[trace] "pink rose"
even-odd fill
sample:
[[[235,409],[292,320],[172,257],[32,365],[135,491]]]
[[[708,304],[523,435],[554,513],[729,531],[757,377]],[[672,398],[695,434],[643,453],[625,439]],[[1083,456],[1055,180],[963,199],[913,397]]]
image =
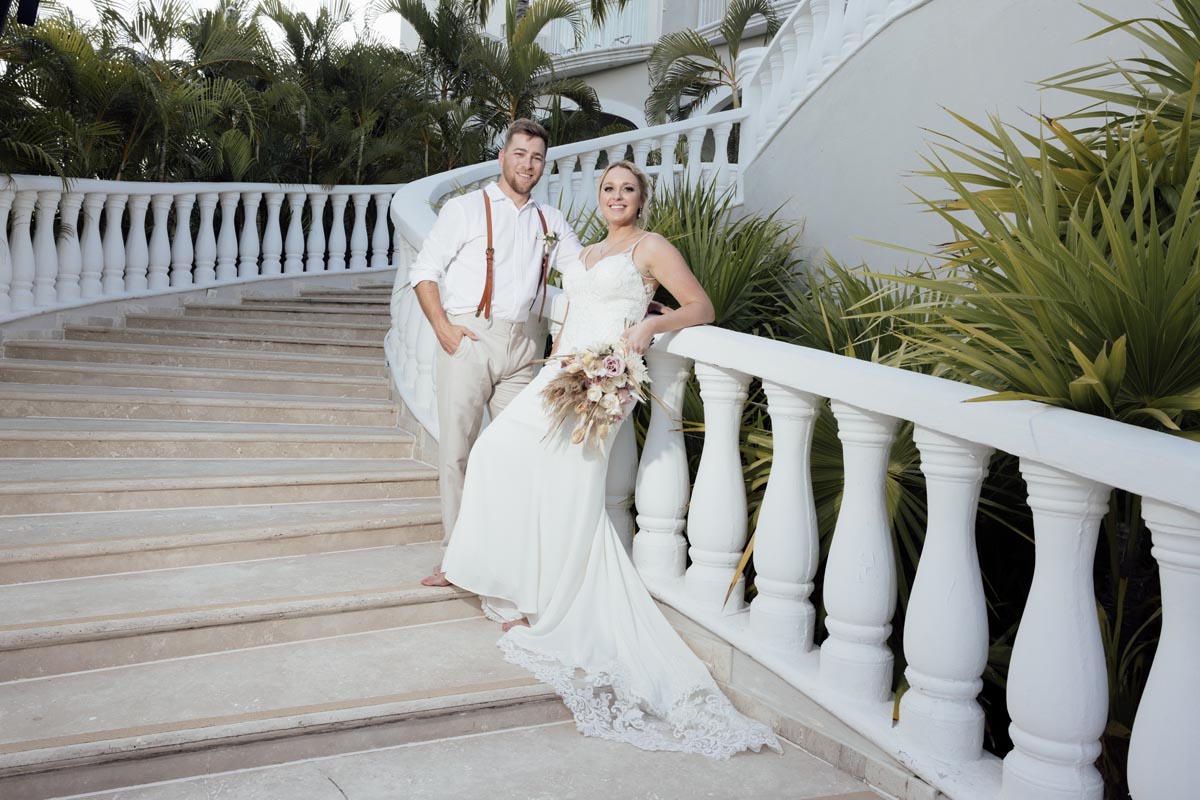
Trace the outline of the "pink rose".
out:
[[[619,356],[614,354],[604,357],[603,364],[604,374],[614,377],[625,373],[625,364],[623,359]]]

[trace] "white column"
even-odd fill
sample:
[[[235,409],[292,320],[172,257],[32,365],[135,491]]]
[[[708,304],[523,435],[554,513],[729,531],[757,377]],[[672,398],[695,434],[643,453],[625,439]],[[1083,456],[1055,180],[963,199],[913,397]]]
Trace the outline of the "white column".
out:
[[[795,106],[804,95],[808,82],[812,65],[812,54],[814,38],[814,22],[811,13],[801,12],[795,16],[794,27],[796,46],[796,51],[788,83],[790,90],[790,103]]]
[[[557,161],[557,166],[559,173],[559,192],[558,207],[566,212],[574,209],[575,204],[575,193],[573,183],[575,166],[579,160],[577,156],[570,156]]]
[[[756,136],[756,144],[760,145],[765,142],[768,136],[773,130],[774,115],[771,111],[772,99],[775,91],[774,86],[774,77],[768,64],[757,73],[758,83],[760,89],[757,101],[758,105],[751,116],[758,115],[758,120],[755,126]]]
[[[683,399],[692,364],[689,359],[652,349],[645,357],[651,386],[669,412],[652,400],[650,418],[637,475],[635,495],[637,533],[633,542],[633,561],[642,574],[669,577],[683,576],[686,567],[687,545],[683,532],[690,495],[690,478],[684,436],[681,428]]]
[[[67,192],[59,205],[59,238],[58,242],[59,276],[54,286],[59,302],[71,302],[79,299],[79,271],[83,269],[83,261],[79,251],[79,206],[83,204],[83,195],[78,192]],[[0,228],[4,223],[4,215],[0,214]]]
[[[842,40],[845,52],[849,52],[855,47],[862,42],[865,25],[865,18],[866,10],[864,0],[847,0],[843,22]]]
[[[35,268],[34,287],[34,306],[45,307],[54,305],[57,301],[56,284],[58,269],[58,263],[54,229],[54,224],[61,195],[60,191],[40,191],[37,196],[36,217],[36,228],[34,238]]]
[[[781,45],[770,49],[768,54],[771,83],[771,93],[764,98],[766,102],[757,111],[763,113],[766,121],[764,128],[773,129],[775,123],[787,112],[785,107],[790,97],[790,92],[788,76],[785,70],[786,65],[784,52]]]
[[[638,460],[633,420],[627,420],[618,430],[610,453],[609,464],[606,479],[605,503],[608,514],[627,553],[632,554],[632,543],[634,536],[634,520],[631,512]]]
[[[304,272],[304,250],[303,211],[306,194],[300,191],[286,193],[289,207],[289,220],[285,243],[284,273],[289,275]]]
[[[12,310],[11,288],[13,277],[13,266],[7,231],[9,214],[15,195],[15,190],[10,187],[0,191],[0,314],[6,314]]]
[[[1131,739],[1127,774],[1133,800],[1189,800],[1196,795],[1195,761],[1200,749],[1197,721],[1200,717],[1200,683],[1197,679],[1197,665],[1200,661],[1200,514],[1145,498],[1142,511],[1153,538],[1153,553],[1159,565],[1162,601],[1162,629],[1150,673],[1138,708]]]
[[[987,661],[989,638],[986,605],[975,539],[975,521],[980,492],[992,449],[920,427],[913,434],[921,455],[921,469],[927,480],[928,522],[918,570],[907,605],[903,643],[907,666],[905,674],[910,687],[901,700],[900,729],[909,741],[915,742],[947,761],[972,761],[981,756],[984,731],[984,714],[976,698],[982,687],[981,677]]]
[[[644,170],[646,167],[649,154],[658,144],[658,140],[653,138],[645,138],[635,141],[632,146],[634,163],[640,168]]]
[[[217,242],[216,279],[220,281],[231,280],[237,276],[237,266],[238,246],[236,224],[236,210],[241,197],[240,193],[235,191],[220,192],[221,222]]]
[[[170,238],[168,227],[169,214],[173,199],[171,194],[157,194],[152,197],[151,207],[153,226],[149,247],[148,278],[148,289],[157,290],[168,288],[170,284],[169,269],[171,261]]]
[[[828,19],[822,56],[822,64],[824,73],[830,71],[840,62],[844,46],[845,4],[839,0],[828,3]]]
[[[738,77],[738,84],[741,91],[741,107],[751,109],[758,109],[762,103],[762,87],[757,69],[766,50],[764,47],[750,47],[741,49],[735,64]],[[757,153],[756,146],[763,126],[757,114],[751,113],[742,123],[739,150],[739,163],[748,164]]]
[[[388,192],[373,194],[376,215],[372,233],[371,244],[370,267],[382,269],[389,266],[388,252],[389,248],[389,242],[387,218],[392,194]]]
[[[105,224],[103,240],[103,256],[102,291],[104,295],[118,295],[124,293],[124,272],[126,264],[124,240],[122,234],[122,222],[126,203],[128,198],[128,194],[108,194],[105,203]]]
[[[843,449],[844,490],[826,566],[823,585],[829,635],[820,648],[820,674],[823,682],[848,696],[864,701],[882,701],[891,696],[894,657],[887,644],[897,597],[897,579],[885,492],[888,464],[896,420],[880,414],[859,409],[835,400],[832,404]]]
[[[1011,655],[1006,691],[1014,747],[1004,759],[1001,800],[1099,800],[1103,794],[1103,781],[1094,763],[1101,750],[1099,739],[1106,724],[1108,703],[1107,676],[1095,604],[1093,565],[1100,520],[1107,508],[1108,487],[1022,458],[1020,467],[1028,489],[1028,502],[1033,512],[1035,559],[1033,579]]]
[[[202,285],[214,282],[217,278],[216,268],[217,246],[214,224],[215,210],[219,197],[218,193],[207,192],[197,195],[199,210],[199,224],[196,236],[194,261],[195,265],[194,278],[195,284]]]
[[[704,408],[704,439],[701,458],[688,515],[688,534],[692,564],[686,571],[685,581],[688,594],[698,605],[711,610],[720,610],[747,540],[746,500],[740,452],[740,422],[750,377],[737,371],[698,362],[695,369],[700,385]],[[724,607],[728,611],[738,611],[744,607],[745,580],[740,578]]]
[[[148,287],[148,269],[149,259],[146,232],[146,212],[151,199],[149,194],[130,195],[128,206],[129,214],[129,228],[125,242],[126,257],[125,288],[126,292],[145,291]]]
[[[581,174],[578,196],[580,200],[580,209],[584,210],[597,207],[597,200],[598,188],[596,183],[597,175],[595,168],[599,157],[599,151],[591,151],[580,156]]]
[[[259,260],[260,242],[257,217],[258,208],[262,198],[262,192],[245,192],[242,196],[243,222],[239,244],[239,258],[237,272],[237,277],[241,278],[257,276],[259,272]]]
[[[825,63],[825,53],[829,29],[830,0],[809,0],[810,13],[813,24],[812,42],[806,67],[807,78],[806,85],[806,91],[811,90],[827,71]]]
[[[819,559],[819,538],[810,469],[810,448],[821,401],[819,397],[764,380],[773,435],[772,466],[754,537],[754,558],[757,594],[750,611],[750,628],[764,642],[776,647],[809,651],[813,645],[816,614],[810,600]]]
[[[346,269],[346,258],[345,210],[350,197],[345,194],[334,194],[331,198],[331,223],[328,240],[328,255],[327,270],[332,271]]]
[[[715,145],[713,167],[715,174],[716,187],[719,193],[723,191],[731,184],[733,176],[729,167],[728,150],[729,141],[733,128],[733,122],[725,122],[714,127],[714,141]]]
[[[103,263],[103,249],[100,228],[100,218],[105,199],[104,193],[90,193],[85,196],[83,231],[81,242],[81,270],[80,283],[81,297],[86,298],[99,296],[102,290],[101,279]]]
[[[10,251],[13,269],[11,287],[12,310],[21,311],[33,307],[34,301],[35,256],[31,233],[33,210],[37,200],[37,192],[32,190],[23,190],[16,193],[12,209],[13,220],[10,244]]]
[[[194,262],[194,253],[190,222],[192,209],[196,195],[188,193],[175,196],[175,224],[172,242],[172,266],[170,276],[170,283],[172,287],[193,285],[192,269]]]
[[[687,131],[687,163],[685,172],[687,183],[691,186],[695,186],[703,179],[703,165],[701,161],[702,146],[708,129],[701,126]]]
[[[276,275],[281,274],[281,255],[283,244],[280,220],[280,210],[285,194],[281,192],[269,192],[264,195],[267,212],[264,228],[262,244],[262,256],[261,275]]]
[[[350,242],[350,257],[348,265],[350,269],[364,269],[367,265],[367,234],[366,217],[367,207],[370,200],[370,195],[366,193],[357,193],[352,196],[354,211],[354,218]]]
[[[327,198],[327,194],[321,191],[315,191],[310,196],[310,211],[311,215],[307,239],[307,261],[305,267],[305,272],[325,272],[325,243],[324,220],[324,208]]]
[[[659,180],[656,184],[656,194],[661,197],[663,193],[672,192],[675,188],[676,151],[680,137],[679,133],[667,134],[662,138]]]

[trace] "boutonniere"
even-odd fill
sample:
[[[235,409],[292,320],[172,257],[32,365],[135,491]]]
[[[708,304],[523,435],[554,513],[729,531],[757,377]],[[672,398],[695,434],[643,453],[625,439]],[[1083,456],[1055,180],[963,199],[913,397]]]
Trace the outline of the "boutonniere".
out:
[[[544,254],[547,256],[552,252],[559,242],[560,238],[558,234],[554,232],[548,232],[545,236],[539,237],[543,243]]]

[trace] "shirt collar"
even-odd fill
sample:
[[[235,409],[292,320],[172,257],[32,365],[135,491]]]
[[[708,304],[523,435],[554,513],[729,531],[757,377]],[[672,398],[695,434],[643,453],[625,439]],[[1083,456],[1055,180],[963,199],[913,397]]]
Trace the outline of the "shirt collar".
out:
[[[485,193],[493,203],[498,202],[506,202],[513,206],[518,212],[524,211],[530,208],[537,208],[537,201],[531,196],[525,205],[518,209],[514,201],[499,188],[498,182],[494,181],[484,187]]]

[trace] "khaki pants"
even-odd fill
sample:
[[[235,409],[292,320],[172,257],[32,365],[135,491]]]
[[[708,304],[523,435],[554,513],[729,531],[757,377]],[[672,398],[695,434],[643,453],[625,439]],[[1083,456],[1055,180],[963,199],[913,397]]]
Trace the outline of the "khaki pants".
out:
[[[528,334],[526,324],[478,318],[472,314],[450,315],[451,322],[471,329],[478,335],[478,342],[464,337],[454,355],[448,355],[439,345],[437,357],[437,401],[439,436],[439,473],[444,535],[442,544],[443,552],[452,535],[461,504],[464,479],[469,453],[480,431],[485,406],[493,420],[532,379],[534,372],[533,361],[542,356],[542,351]]]

